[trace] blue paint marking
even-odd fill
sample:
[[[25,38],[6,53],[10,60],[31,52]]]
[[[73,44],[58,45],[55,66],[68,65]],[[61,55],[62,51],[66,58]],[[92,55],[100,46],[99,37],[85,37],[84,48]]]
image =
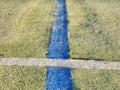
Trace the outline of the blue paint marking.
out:
[[[67,19],[66,4],[66,0],[57,0],[57,4],[55,13],[55,17],[52,30],[51,35],[50,42],[48,48],[48,58],[55,59],[63,59],[65,60],[69,58],[69,53],[68,44],[67,31],[68,33],[67,27],[68,23]],[[70,71],[71,70],[67,67],[60,67],[54,66],[56,67],[50,66],[48,68],[47,66],[46,81],[46,90],[72,90],[72,81]]]
[[[69,54],[68,53],[69,51],[68,47],[68,43],[67,32],[68,32],[67,27],[68,22],[67,19],[66,8],[66,4],[65,0],[57,0],[57,4],[56,8],[55,17],[52,30],[51,35],[50,41],[48,49],[48,58],[56,59],[60,58],[64,59],[68,59],[69,58]]]
[[[47,74],[46,81],[47,79],[46,84],[46,90],[72,90],[72,82],[71,78],[70,69],[66,67],[54,67],[50,66],[52,67],[49,66],[47,69]]]

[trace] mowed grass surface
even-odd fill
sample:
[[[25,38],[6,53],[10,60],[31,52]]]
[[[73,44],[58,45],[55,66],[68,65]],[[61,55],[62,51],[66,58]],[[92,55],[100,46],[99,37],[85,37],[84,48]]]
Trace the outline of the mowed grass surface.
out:
[[[39,67],[27,67],[11,66],[0,66],[0,90],[44,90],[45,84],[45,77],[46,69],[42,67],[43,68]]]
[[[46,68],[44,67],[30,67],[12,66],[0,66],[0,90],[45,90],[45,84]],[[110,70],[94,70],[76,69],[71,69],[71,73],[73,82],[73,90],[119,90],[120,86],[120,71]]]
[[[69,37],[69,41],[70,53],[69,53],[71,58],[86,59],[94,59],[112,61],[120,61],[120,0],[70,0],[68,1],[67,2],[68,16],[69,24],[68,28],[69,32],[68,33]]]
[[[73,90],[119,90],[120,88],[120,71],[110,70],[93,70],[77,69],[73,69],[71,70],[73,82]]]
[[[49,41],[50,33],[54,17],[55,1],[56,0],[0,0],[0,57],[2,58],[21,57],[19,58],[28,57],[39,57],[41,58],[46,57],[47,52],[47,48]]]

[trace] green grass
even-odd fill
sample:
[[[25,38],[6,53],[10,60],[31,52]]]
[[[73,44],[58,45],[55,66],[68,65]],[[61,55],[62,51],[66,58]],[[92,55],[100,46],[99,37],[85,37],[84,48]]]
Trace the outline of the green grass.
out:
[[[45,88],[45,84],[46,68],[44,67],[31,67],[13,66],[0,66],[0,90],[44,90]],[[71,69],[71,73],[73,82],[73,90],[119,90],[120,86],[120,71],[114,70],[95,70],[77,69]]]
[[[0,90],[44,90],[45,84],[45,76],[46,70],[45,68],[37,67],[26,67],[10,66],[0,66]]]
[[[73,58],[96,59],[108,60],[113,61],[120,61],[120,34],[119,36],[120,30],[120,24],[119,26],[120,20],[120,1],[118,0],[68,0],[67,3],[68,14],[69,24],[68,29],[69,27],[69,35],[70,57]],[[55,4],[55,0],[0,0],[0,58],[23,57],[31,57],[42,58],[46,57],[51,28],[53,23]],[[31,67],[9,66],[0,66],[0,90],[45,90],[45,82],[46,68],[36,67]],[[71,69],[71,71],[73,82],[73,90],[120,90],[120,71],[110,70],[95,70],[75,69]]]
[[[73,82],[73,90],[119,90],[120,88],[120,71],[110,70],[93,70],[77,69],[73,69],[71,70]]]
[[[47,48],[49,41],[50,33],[54,17],[55,1],[56,0],[0,0],[0,57],[2,58],[21,57],[33,57],[37,58],[38,57],[42,58],[46,57],[47,52]]]
[[[68,0],[67,3],[68,17],[69,23],[68,30],[69,28],[68,36],[69,34],[69,45],[70,51],[69,53],[71,58],[84,59],[93,59],[109,61],[120,61],[120,21],[120,1],[118,0]]]
[[[69,51],[70,58],[83,59],[94,59],[98,60],[115,61],[120,61],[120,34],[119,36],[120,30],[120,1],[118,0],[67,0],[67,7],[69,24],[68,27],[69,31],[68,34],[70,53]],[[55,0],[0,0],[0,58],[8,58],[15,57],[24,58],[24,57],[28,58],[32,57],[33,58],[43,58],[47,57],[47,49],[49,41],[51,29],[54,17],[55,4]]]

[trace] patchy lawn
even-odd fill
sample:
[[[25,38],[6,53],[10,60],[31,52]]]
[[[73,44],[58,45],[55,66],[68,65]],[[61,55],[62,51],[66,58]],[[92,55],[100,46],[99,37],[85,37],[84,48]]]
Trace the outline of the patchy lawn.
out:
[[[0,0],[0,56],[1,58],[21,57],[19,58],[28,57],[36,57],[42,58],[46,57],[48,44],[49,42],[50,33],[54,17],[55,4],[55,0]]]
[[[73,90],[119,90],[120,88],[120,71],[110,70],[93,70],[77,69],[71,69],[72,76],[73,82]]]
[[[111,61],[120,61],[120,1],[118,0],[71,0],[67,2],[68,16],[69,24],[68,28],[69,32],[68,31],[69,39],[68,37],[69,41],[70,53],[69,53],[71,58],[84,59],[93,59]]]
[[[45,84],[45,77],[46,69],[42,67],[27,67],[11,66],[0,66],[0,90],[44,90]]]

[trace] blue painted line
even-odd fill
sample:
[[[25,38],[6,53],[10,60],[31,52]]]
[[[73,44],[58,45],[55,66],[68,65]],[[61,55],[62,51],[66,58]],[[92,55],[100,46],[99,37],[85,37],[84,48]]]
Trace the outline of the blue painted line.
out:
[[[57,0],[57,4],[55,13],[55,17],[52,30],[51,35],[50,42],[48,48],[48,58],[57,59],[61,58],[62,59],[68,59],[69,57],[69,53],[68,55],[69,50],[68,48],[68,44],[67,31],[68,33],[67,27],[68,23],[66,13],[66,4],[65,0]]]
[[[52,67],[47,67],[47,71],[46,84],[46,90],[72,90],[72,82],[71,78],[70,69],[66,67],[54,67],[50,66]]]
[[[64,60],[69,58],[69,54],[68,41],[67,34],[68,30],[67,27],[68,23],[67,19],[66,4],[66,0],[56,0],[57,2],[56,10],[55,13],[55,17],[52,30],[51,35],[51,36],[48,48],[48,58],[55,59],[64,59]],[[70,70],[68,67],[64,67],[51,66],[47,67],[46,80],[46,90],[72,90],[72,81],[71,77]]]

